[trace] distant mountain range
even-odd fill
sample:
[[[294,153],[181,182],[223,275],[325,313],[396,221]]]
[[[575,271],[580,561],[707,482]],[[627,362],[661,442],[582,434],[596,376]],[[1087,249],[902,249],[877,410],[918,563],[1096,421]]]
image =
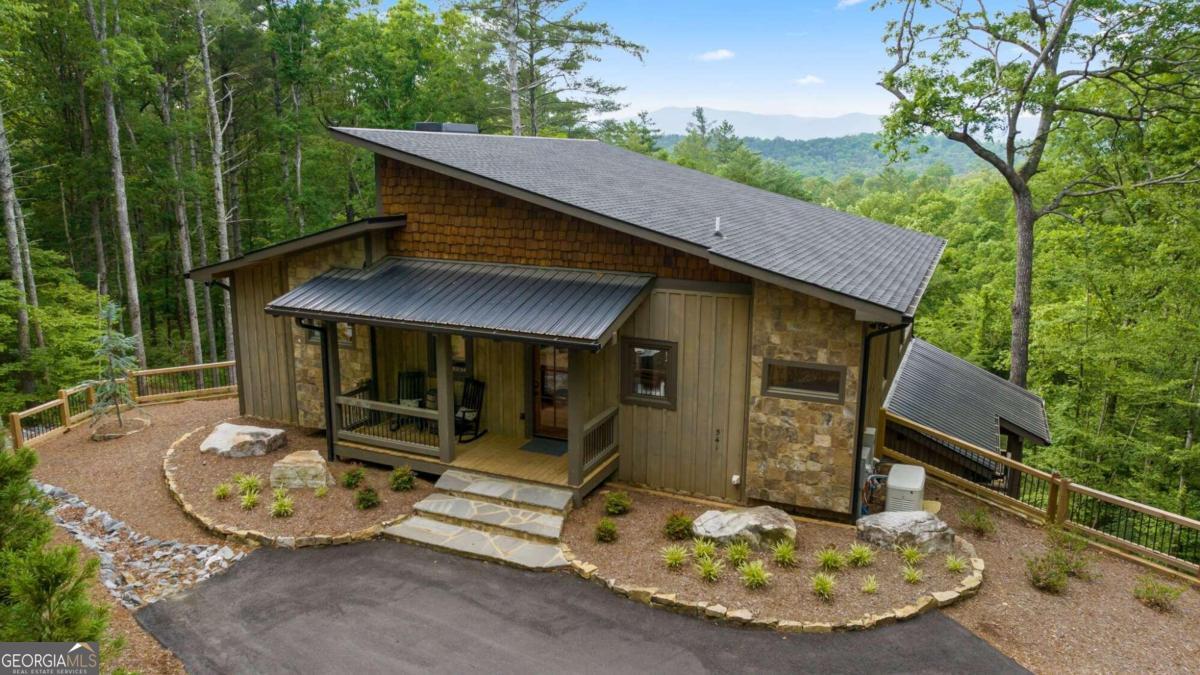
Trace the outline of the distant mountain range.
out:
[[[827,137],[835,137],[877,132],[881,129],[880,116],[862,113],[853,113],[832,117],[805,117],[783,114],[773,115],[705,108],[705,114],[714,125],[724,120],[733,125],[739,135],[768,139],[778,137],[793,140],[803,140]],[[683,134],[692,119],[693,108],[667,107],[650,112],[650,117],[663,134]]]

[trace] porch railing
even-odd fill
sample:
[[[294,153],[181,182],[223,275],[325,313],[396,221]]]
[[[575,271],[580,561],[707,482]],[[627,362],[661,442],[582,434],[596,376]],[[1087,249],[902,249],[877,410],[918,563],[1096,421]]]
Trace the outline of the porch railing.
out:
[[[582,442],[582,476],[586,477],[590,472],[605,461],[616,452],[618,445],[618,433],[617,424],[619,407],[615,406],[606,410],[587,422],[583,427]]]
[[[355,396],[343,395],[336,398],[338,410],[338,439],[436,457],[439,453],[439,438],[437,426],[438,411],[371,400]]]

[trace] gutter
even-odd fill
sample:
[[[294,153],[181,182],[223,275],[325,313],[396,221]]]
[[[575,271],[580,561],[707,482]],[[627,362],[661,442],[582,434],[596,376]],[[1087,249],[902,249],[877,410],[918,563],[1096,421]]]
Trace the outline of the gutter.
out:
[[[864,445],[863,440],[867,399],[867,389],[865,383],[869,374],[871,348],[871,344],[874,339],[908,327],[913,323],[911,317],[906,317],[902,322],[869,332],[864,339],[861,366],[859,401],[856,419],[856,427],[851,514],[852,522],[857,521],[860,516],[860,509],[862,470],[863,461],[862,454]],[[876,446],[883,440],[876,438]]]

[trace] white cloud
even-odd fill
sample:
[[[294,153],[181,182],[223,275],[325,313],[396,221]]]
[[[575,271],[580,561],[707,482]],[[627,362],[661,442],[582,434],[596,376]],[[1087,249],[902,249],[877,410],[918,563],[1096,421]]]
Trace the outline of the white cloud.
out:
[[[860,4],[861,4],[867,0],[838,0],[837,5],[837,9],[842,9]]]
[[[808,74],[793,80],[793,84],[800,86],[819,85],[824,83],[824,79],[812,74]]]
[[[707,62],[726,60],[731,59],[735,56],[734,52],[728,49],[721,48],[702,53],[696,56],[696,60]]]

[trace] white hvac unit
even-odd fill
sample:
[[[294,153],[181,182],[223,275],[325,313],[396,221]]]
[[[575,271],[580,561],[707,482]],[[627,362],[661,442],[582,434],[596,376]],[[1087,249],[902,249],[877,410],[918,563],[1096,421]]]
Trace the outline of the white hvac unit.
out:
[[[909,465],[895,464],[888,473],[886,511],[922,511],[926,475],[923,467]]]

